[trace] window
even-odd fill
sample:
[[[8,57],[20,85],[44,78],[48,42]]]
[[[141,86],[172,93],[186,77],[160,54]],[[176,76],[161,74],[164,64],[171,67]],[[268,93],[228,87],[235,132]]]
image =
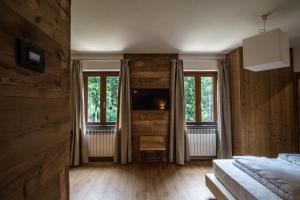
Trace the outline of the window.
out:
[[[118,85],[119,79],[118,72],[88,72],[84,73],[85,97],[85,113],[86,123],[89,125],[98,125],[115,124],[117,117],[118,93]]]
[[[185,107],[185,116],[187,124],[215,124],[217,121],[217,72],[185,72],[184,75],[184,85]]]

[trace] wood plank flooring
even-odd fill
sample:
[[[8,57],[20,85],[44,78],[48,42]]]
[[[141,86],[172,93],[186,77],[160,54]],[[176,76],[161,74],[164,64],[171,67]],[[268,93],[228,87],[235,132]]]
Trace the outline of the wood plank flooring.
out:
[[[214,199],[212,194],[205,185],[205,179],[204,174],[212,172],[212,166],[210,161],[191,161],[182,167],[171,164],[169,164],[163,168],[160,164],[151,163],[142,169],[138,163],[130,164],[125,166],[115,165],[109,162],[94,162],[84,166],[76,168],[70,170],[70,196],[71,200],[145,200],[201,200]]]

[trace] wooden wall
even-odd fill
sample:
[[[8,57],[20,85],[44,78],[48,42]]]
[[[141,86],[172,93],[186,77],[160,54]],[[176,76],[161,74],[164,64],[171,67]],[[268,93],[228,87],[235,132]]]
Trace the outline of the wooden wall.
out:
[[[284,152],[297,152],[298,148],[298,136],[296,132],[296,106],[295,102],[293,70],[293,67],[258,72],[254,72],[244,69],[243,70],[242,48],[238,48],[227,55],[230,70],[232,119],[233,137],[233,155],[247,155],[247,154],[263,156],[275,156],[279,153]]]
[[[130,64],[131,88],[170,88],[170,79],[171,59],[177,59],[179,55],[173,54],[125,54],[124,58],[130,59],[129,64]],[[165,137],[166,145],[168,146],[169,135],[170,117],[170,111],[132,111],[132,130],[133,152],[133,156],[136,160],[139,156],[139,136],[144,135],[162,135]]]
[[[70,0],[55,1],[51,0],[8,0],[0,2],[0,114],[0,153],[0,199],[38,199],[68,199],[68,168],[70,124],[69,115],[69,67],[70,45]],[[16,65],[16,38],[21,38],[44,49],[46,61],[45,72],[43,74],[27,70]]]
[[[298,73],[295,73],[295,77],[296,89],[296,94],[297,110],[298,111],[297,114],[298,127],[297,127],[299,139],[299,153],[300,151],[300,72],[296,72]]]

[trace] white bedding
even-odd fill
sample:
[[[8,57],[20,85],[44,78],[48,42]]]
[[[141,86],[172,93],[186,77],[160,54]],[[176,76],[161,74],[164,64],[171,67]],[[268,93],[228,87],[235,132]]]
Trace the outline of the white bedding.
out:
[[[246,156],[241,156],[239,157],[234,157],[234,161],[233,164],[240,169],[249,175],[280,196],[284,199],[293,200],[300,199],[300,167],[296,166],[290,162],[280,159],[273,159],[264,157]],[[292,161],[290,156],[288,160]]]
[[[280,159],[289,163],[297,167],[300,167],[300,154],[293,154],[281,153],[283,154],[279,154],[277,158],[278,159]]]
[[[213,161],[214,174],[219,181],[238,199],[243,200],[283,200],[281,198],[270,190],[247,174],[236,167],[232,164],[233,160],[229,159],[219,159]]]

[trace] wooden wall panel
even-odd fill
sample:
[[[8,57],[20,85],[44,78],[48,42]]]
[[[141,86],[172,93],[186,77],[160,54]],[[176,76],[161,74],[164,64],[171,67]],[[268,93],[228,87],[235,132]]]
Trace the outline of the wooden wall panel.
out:
[[[13,0],[11,1],[0,1],[0,109],[0,153],[0,199],[69,199],[68,188],[68,168],[70,127],[69,104],[69,74],[70,40],[70,1],[66,0],[62,1],[40,0],[27,1]],[[45,73],[38,73],[23,68],[16,65],[16,41],[18,37],[44,49],[46,62]]]
[[[231,103],[232,124],[232,128],[233,132],[232,136],[233,154],[238,155],[239,155],[241,151],[242,151],[244,146],[239,145],[242,141],[242,134],[236,134],[237,131],[241,130],[241,108],[240,110],[241,104],[241,90],[240,88],[241,84],[240,75],[241,77],[241,72],[239,68],[237,67],[241,61],[241,55],[242,55],[239,51],[242,49],[237,49],[227,55],[228,64],[230,72],[230,81]]]
[[[297,128],[299,140],[299,149],[298,149],[300,153],[300,72],[296,72],[295,75],[295,80],[296,86],[295,90],[297,95],[296,94],[297,109],[298,113],[297,111],[297,124],[298,124]]]
[[[123,57],[130,59],[131,75],[131,87],[134,88],[170,88],[170,75],[171,59],[177,58],[177,55],[173,54],[127,54]]]
[[[270,144],[272,148],[272,154],[275,155],[278,149],[282,152],[297,152],[297,147],[298,139],[296,122],[297,118],[296,112],[297,112],[295,98],[296,96],[294,88],[295,86],[293,74],[293,68],[286,69],[282,68],[283,69],[271,70],[269,73],[269,78],[270,88],[269,92],[270,96],[270,130],[272,139],[272,143]]]
[[[298,132],[299,148],[299,153],[300,151],[300,73],[298,76],[297,86],[298,100],[297,98],[298,102],[297,100],[298,104],[298,116],[297,114],[298,118]]]
[[[268,72],[261,72],[257,73],[246,70],[242,70],[241,77],[241,107],[242,105],[241,114],[241,127],[244,132],[244,138],[242,138],[242,144],[244,144],[244,150],[250,154],[261,154],[261,152],[266,152],[269,147],[268,141],[270,131],[265,131],[269,129],[269,125],[268,121],[270,113],[269,107],[267,102],[268,100]],[[253,148],[253,144],[255,144],[256,148]],[[243,141],[248,141],[247,143],[243,143]],[[253,133],[256,133],[254,137]]]
[[[129,59],[131,88],[170,88],[170,77],[171,59],[177,59],[179,55],[173,54],[125,54],[123,57]],[[170,115],[170,111],[132,111],[132,130],[133,152],[133,156],[136,161],[139,156],[139,136],[144,135],[160,135],[164,136],[167,147],[168,145],[169,137]]]
[[[227,55],[230,73],[231,87],[232,124],[233,132],[233,155],[249,155],[247,154],[262,156],[275,156],[279,153],[284,152],[297,152],[298,134],[297,136],[295,122],[296,120],[294,94],[293,67],[257,72],[253,72],[243,68],[242,52],[242,48],[238,48]]]

